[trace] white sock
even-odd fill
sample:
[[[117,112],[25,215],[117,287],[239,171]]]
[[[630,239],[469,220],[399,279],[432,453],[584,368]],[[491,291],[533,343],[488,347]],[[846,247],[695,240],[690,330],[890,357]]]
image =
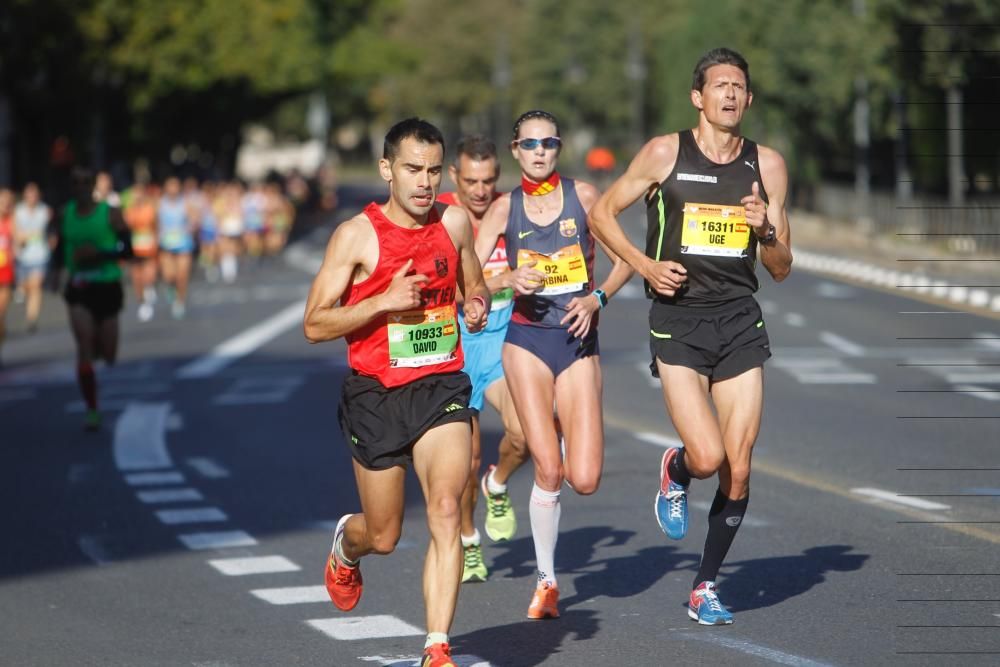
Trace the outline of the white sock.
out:
[[[425,644],[425,649],[434,644],[442,643],[449,644],[449,639],[447,633],[433,632],[427,634]]]
[[[222,256],[220,263],[221,271],[223,278],[225,282],[232,282],[236,279],[238,268],[237,258],[233,255],[226,254]]]
[[[548,492],[534,483],[529,505],[529,515],[535,549],[539,583],[548,582],[555,586],[554,559],[561,508],[559,500],[560,491]]]
[[[490,494],[495,495],[503,493],[507,491],[507,485],[496,482],[494,478],[495,468],[489,472],[486,482],[487,489]]]
[[[476,528],[472,536],[461,535],[461,540],[463,548],[475,545],[479,545],[481,541],[480,534]]]

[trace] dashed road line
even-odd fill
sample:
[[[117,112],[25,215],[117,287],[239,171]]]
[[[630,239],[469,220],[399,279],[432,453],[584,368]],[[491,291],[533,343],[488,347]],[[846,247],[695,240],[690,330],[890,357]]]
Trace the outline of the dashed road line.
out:
[[[136,494],[138,500],[146,504],[154,504],[191,501],[203,501],[203,495],[197,489],[189,488],[180,488],[162,489],[138,491]]]
[[[183,473],[173,471],[165,472],[153,472],[133,473],[125,475],[125,479],[126,483],[132,486],[149,486],[167,484],[183,484],[185,480]]]
[[[855,494],[873,498],[877,500],[896,504],[923,510],[938,511],[952,509],[949,505],[907,496],[901,496],[890,491],[872,488],[852,488],[851,492]]]
[[[828,663],[820,662],[804,657],[788,653],[735,637],[731,637],[717,632],[688,632],[678,632],[679,637],[686,640],[700,641],[713,644],[777,663],[794,667],[833,667]]]
[[[836,334],[827,331],[819,332],[819,338],[821,342],[846,355],[852,357],[860,357],[865,356],[866,351],[864,347]]]
[[[277,555],[273,556],[245,557],[209,560],[208,564],[226,576],[244,576],[248,575],[293,572],[300,571],[301,567],[284,556]],[[321,587],[325,592],[325,585]]]
[[[301,324],[305,307],[305,299],[291,304],[266,320],[221,343],[208,353],[178,369],[175,375],[180,379],[200,379],[210,377],[237,360],[251,353],[268,342],[292,328]]]
[[[170,409],[170,403],[152,403],[132,402],[127,405],[124,411],[116,421],[113,448],[114,461],[118,469],[122,471],[146,470],[172,467],[172,462],[167,449],[164,435],[166,419]]]
[[[181,534],[177,537],[188,549],[196,550],[221,549],[254,546],[259,542],[246,532],[241,530],[233,530],[231,531],[205,532]]]
[[[374,615],[343,618],[314,619],[306,621],[307,624],[334,639],[339,640],[352,640],[410,636],[421,636],[425,634],[423,630],[391,615]]]
[[[330,597],[324,584],[314,586],[306,586],[260,589],[250,590],[252,595],[271,604],[278,605],[321,603],[330,603]]]
[[[219,479],[228,478],[230,475],[230,471],[212,459],[205,457],[192,457],[186,459],[186,463],[197,471],[203,477],[211,479]]]
[[[212,507],[206,507],[202,508],[158,510],[154,513],[162,523],[169,525],[174,525],[194,523],[202,523],[223,522],[228,520],[228,516],[221,509]]]

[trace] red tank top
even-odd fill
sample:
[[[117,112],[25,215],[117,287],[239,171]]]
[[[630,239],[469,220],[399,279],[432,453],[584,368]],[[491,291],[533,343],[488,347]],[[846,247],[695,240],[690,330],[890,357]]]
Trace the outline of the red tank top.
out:
[[[7,285],[13,283],[15,274],[14,269],[15,264],[14,251],[13,226],[13,215],[5,217],[0,217],[0,285]]]
[[[431,210],[427,224],[413,229],[400,227],[387,219],[375,202],[364,209],[378,237],[379,258],[373,273],[361,283],[350,283],[341,300],[342,305],[352,305],[385,291],[397,271],[412,257],[414,263],[409,273],[426,275],[430,279],[421,289],[423,304],[415,310],[390,313],[347,335],[349,365],[358,373],[374,378],[387,387],[397,387],[430,375],[462,370],[464,362],[459,336],[455,298],[459,257],[453,242],[441,221],[438,207]]]

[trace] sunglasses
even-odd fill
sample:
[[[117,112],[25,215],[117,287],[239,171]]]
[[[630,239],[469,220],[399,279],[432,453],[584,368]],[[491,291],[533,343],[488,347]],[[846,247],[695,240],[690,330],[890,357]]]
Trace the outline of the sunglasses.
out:
[[[535,150],[540,145],[547,150],[558,149],[561,145],[561,139],[558,137],[547,137],[542,139],[532,138],[526,138],[518,140],[514,142],[519,147],[525,150]]]

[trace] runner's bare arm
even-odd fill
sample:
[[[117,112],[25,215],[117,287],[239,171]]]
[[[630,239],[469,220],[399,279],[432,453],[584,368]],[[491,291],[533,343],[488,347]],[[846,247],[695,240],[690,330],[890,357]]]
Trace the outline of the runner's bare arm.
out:
[[[476,254],[484,266],[495,248],[499,236],[505,233],[510,210],[510,194],[505,194],[492,203],[480,225],[479,232],[475,242]],[[544,284],[544,274],[533,268],[537,262],[531,261],[508,272],[501,274],[499,288],[511,287],[519,294],[531,294],[541,289]]]
[[[410,276],[405,275],[412,265],[412,258],[397,272],[386,291],[350,306],[340,306],[338,302],[358,268],[374,268],[378,251],[377,240],[369,222],[361,215],[341,224],[331,237],[320,269],[312,285],[307,300],[304,321],[304,333],[307,340],[314,343],[337,339],[367,324],[376,318],[390,312],[418,307],[420,303],[420,283],[427,281],[427,277],[421,274]],[[366,267],[366,258],[372,266]]]
[[[571,300],[567,307],[567,315],[561,320],[562,324],[573,322],[567,331],[572,334],[579,337],[586,336],[591,327],[593,314],[601,308],[601,303],[597,296],[592,294],[584,297],[577,297]],[[633,275],[633,268],[612,251],[599,239],[595,239],[613,263],[611,272],[599,288],[604,291],[608,298],[614,295]],[[584,209],[589,212],[600,196],[600,192],[591,184],[576,180],[576,193]]]
[[[471,334],[480,331],[485,324],[491,305],[491,294],[482,272],[482,266],[474,250],[474,236],[471,224],[465,211],[458,207],[453,206],[446,210],[442,220],[452,239],[459,254],[458,285],[465,298],[463,309],[467,327]]]
[[[676,162],[679,142],[677,133],[653,138],[640,150],[627,169],[598,200],[589,212],[588,223],[595,236],[615,254],[641,274],[656,292],[670,296],[687,280],[686,270],[680,263],[669,261],[657,262],[647,256],[628,239],[617,218],[620,213],[656,187],[670,174]]]
[[[790,227],[787,216],[786,203],[788,188],[788,172],[783,158],[777,151],[763,146],[758,146],[762,181],[769,198],[765,213],[767,221],[775,227],[777,242],[770,246],[759,244],[761,261],[776,282],[780,282],[790,274],[793,258],[791,250]]]

